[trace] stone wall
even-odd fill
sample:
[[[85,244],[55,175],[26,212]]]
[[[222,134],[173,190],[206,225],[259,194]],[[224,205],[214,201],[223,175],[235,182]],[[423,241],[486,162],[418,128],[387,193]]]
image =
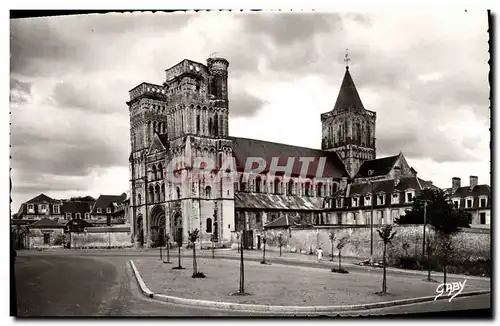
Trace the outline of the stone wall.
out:
[[[100,232],[96,233],[86,232],[80,233],[71,233],[71,244],[72,248],[104,248],[109,246],[114,247],[132,247],[133,245],[132,238],[130,232]]]
[[[63,247],[63,229],[29,229],[29,237],[28,242],[29,248],[40,248]],[[43,240],[48,238],[48,244]]]
[[[279,250],[279,233],[282,233],[283,251],[294,252],[303,252],[308,253],[311,249],[314,253],[318,247],[322,247],[325,256],[329,256],[331,252],[331,243],[329,239],[329,232],[334,231],[336,239],[345,236],[349,237],[349,243],[342,249],[342,255],[366,260],[370,255],[370,228],[365,226],[358,227],[327,227],[308,229],[275,229],[266,231],[269,238],[265,250]],[[465,229],[452,237],[452,242],[456,254],[466,258],[491,258],[490,241],[490,234],[488,230]],[[422,254],[423,226],[394,226],[393,230],[397,233],[388,249],[388,254],[392,256],[406,255],[417,256]],[[376,228],[373,228],[373,250],[375,259],[382,259],[383,243],[378,234]],[[333,253],[338,256],[335,240]],[[427,228],[428,233],[433,235],[431,227]],[[403,244],[408,243],[408,248],[404,251]],[[236,243],[235,236],[232,243]]]

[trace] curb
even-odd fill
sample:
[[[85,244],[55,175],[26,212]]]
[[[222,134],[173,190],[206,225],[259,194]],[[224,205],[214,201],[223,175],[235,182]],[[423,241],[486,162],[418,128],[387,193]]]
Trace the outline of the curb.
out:
[[[141,291],[145,296],[169,303],[216,309],[221,309],[237,311],[258,312],[304,313],[319,312],[345,312],[383,308],[401,305],[413,304],[417,303],[435,301],[435,296],[430,296],[397,300],[365,304],[334,306],[276,306],[266,305],[244,304],[203,300],[189,299],[170,296],[162,294],[157,294],[148,289],[139,272],[135,266],[131,259],[130,263]],[[479,290],[459,294],[454,298],[492,293],[490,290]],[[441,296],[436,300],[443,300],[449,297]]]
[[[145,295],[150,298],[153,298],[154,294],[153,292],[148,289],[135,265],[132,260],[130,260],[130,264],[132,268],[134,274],[139,285],[141,292]]]

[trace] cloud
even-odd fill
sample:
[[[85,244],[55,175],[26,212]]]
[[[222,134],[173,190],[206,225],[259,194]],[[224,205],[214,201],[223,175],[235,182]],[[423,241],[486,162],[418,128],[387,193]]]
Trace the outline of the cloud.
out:
[[[236,90],[238,91],[230,92],[229,97],[230,117],[247,117],[254,116],[267,102],[247,92]]]
[[[10,81],[10,103],[13,104],[17,105],[25,103],[29,101],[31,97],[31,90],[32,84],[27,82],[23,82],[11,76]]]

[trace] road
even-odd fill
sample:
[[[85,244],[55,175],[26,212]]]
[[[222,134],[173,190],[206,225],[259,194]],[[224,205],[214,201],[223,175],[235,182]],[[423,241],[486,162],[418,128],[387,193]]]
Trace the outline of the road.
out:
[[[175,317],[186,316],[266,316],[262,314],[211,309],[201,309],[194,307],[170,304],[146,298],[140,294],[137,284],[127,263],[131,257],[124,255],[115,255],[89,254],[75,256],[79,253],[68,254],[34,253],[25,252],[17,256],[15,265],[16,270],[17,307],[19,316],[43,317],[62,316],[170,316]],[[463,298],[455,298],[451,303],[446,300],[365,311],[347,312],[341,314],[348,316],[400,314],[420,312],[490,308],[490,295],[483,295]]]

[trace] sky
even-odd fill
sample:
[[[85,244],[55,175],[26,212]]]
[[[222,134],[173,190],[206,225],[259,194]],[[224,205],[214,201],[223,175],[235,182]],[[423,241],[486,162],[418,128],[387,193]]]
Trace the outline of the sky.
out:
[[[488,42],[487,11],[472,10],[419,11],[414,8],[410,11],[283,13],[115,13],[11,20],[10,76],[12,210],[17,211],[20,204],[42,193],[57,198],[85,195],[120,194],[128,189],[128,158],[130,150],[128,91],[142,82],[163,83],[165,69],[187,58],[204,63],[212,52],[229,60],[230,135],[316,148],[321,146],[321,114],[333,108],[345,70],[343,59],[347,47],[350,55],[350,71],[365,108],[377,112],[376,139],[377,157],[396,155],[401,151],[423,180],[432,180],[438,187],[451,187],[451,177],[460,177],[463,185],[469,185],[469,175],[477,175],[481,184],[490,184]]]

